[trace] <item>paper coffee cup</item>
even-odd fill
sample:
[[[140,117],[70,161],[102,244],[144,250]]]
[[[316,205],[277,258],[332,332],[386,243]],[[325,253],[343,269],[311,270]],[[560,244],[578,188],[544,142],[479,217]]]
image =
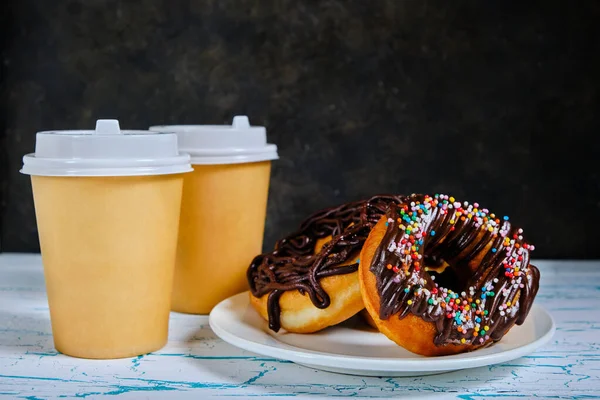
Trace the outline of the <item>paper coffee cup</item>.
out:
[[[264,127],[251,126],[246,116],[234,117],[232,126],[184,125],[150,127],[152,131],[173,132],[178,135],[180,150],[190,154],[194,171],[184,177],[184,184],[172,303],[172,310],[181,312],[199,314],[208,314],[214,306],[224,299],[247,289],[246,271],[251,261],[262,249],[270,173],[271,161],[278,158],[276,145],[266,143],[266,131]]]
[[[23,173],[31,175],[38,228],[55,346],[62,353],[76,357],[108,359],[135,356],[160,349],[166,344],[184,172],[190,172],[189,156],[178,152],[176,135],[142,131],[120,131],[117,121],[99,120],[95,131],[58,131],[37,133],[36,153],[24,156]]]

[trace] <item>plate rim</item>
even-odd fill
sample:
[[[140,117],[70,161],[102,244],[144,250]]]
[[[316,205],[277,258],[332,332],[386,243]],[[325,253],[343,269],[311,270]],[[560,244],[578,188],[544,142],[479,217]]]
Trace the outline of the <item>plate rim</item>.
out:
[[[549,320],[551,327],[538,338],[524,345],[497,353],[480,355],[476,355],[476,352],[464,353],[449,356],[402,358],[388,358],[357,356],[322,352],[301,348],[282,342],[276,347],[235,335],[219,325],[217,319],[221,309],[225,307],[228,303],[236,301],[243,296],[245,297],[244,306],[251,308],[253,312],[257,312],[250,306],[248,290],[227,298],[214,307],[209,316],[209,324],[214,333],[224,341],[236,347],[262,355],[303,364],[308,364],[323,367],[343,368],[350,371],[384,371],[395,372],[418,371],[445,371],[479,367],[496,364],[512,360],[531,353],[549,342],[556,330],[555,322],[551,315],[541,305],[533,304],[528,317],[533,313],[538,313]],[[261,329],[261,333],[276,341],[273,336]],[[354,366],[349,361],[361,364],[359,368]]]

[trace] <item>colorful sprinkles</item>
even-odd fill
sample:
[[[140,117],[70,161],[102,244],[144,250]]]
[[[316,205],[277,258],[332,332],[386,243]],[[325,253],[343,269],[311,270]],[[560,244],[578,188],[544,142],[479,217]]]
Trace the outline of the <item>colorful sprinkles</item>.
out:
[[[387,264],[386,268],[394,273],[393,282],[404,285],[403,292],[408,296],[413,295],[405,303],[410,307],[420,307],[421,301],[426,301],[428,307],[443,313],[459,336],[458,342],[462,344],[481,344],[489,339],[494,322],[487,318],[490,312],[489,308],[497,296],[501,296],[499,317],[514,316],[518,310],[518,304],[513,304],[508,299],[510,288],[523,288],[528,266],[524,257],[524,252],[534,250],[534,246],[523,242],[522,229],[518,230],[513,236],[509,237],[510,230],[509,217],[504,215],[501,219],[477,203],[459,202],[453,197],[442,194],[436,194],[432,197],[426,195],[422,201],[413,201],[400,207],[398,220],[389,218],[385,225],[396,222],[398,227],[403,233],[398,241],[392,241],[387,250],[396,254],[400,260],[399,265]],[[423,248],[428,242],[439,243],[453,231],[468,225],[473,225],[485,233],[493,245],[484,257],[503,257],[504,276],[510,279],[508,286],[500,287],[498,278],[494,278],[479,290],[472,286],[460,293],[439,286],[435,281],[435,276],[431,275],[432,289],[426,289],[427,283],[420,272],[422,267]],[[438,219],[446,215],[447,229],[433,230],[434,221],[433,214],[437,214]],[[494,289],[498,286],[499,293]]]

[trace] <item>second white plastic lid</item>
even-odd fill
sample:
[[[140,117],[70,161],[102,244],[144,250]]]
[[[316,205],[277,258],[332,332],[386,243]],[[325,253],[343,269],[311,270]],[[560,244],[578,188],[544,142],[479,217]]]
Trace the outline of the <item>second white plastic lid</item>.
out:
[[[53,176],[127,176],[172,174],[192,171],[189,155],[179,153],[176,134],[164,134],[148,131],[120,130],[118,120],[97,120],[96,130],[72,130],[39,132],[36,136],[35,153],[24,155],[22,173],[30,175]]]
[[[247,116],[235,116],[232,125],[173,125],[153,126],[149,128],[151,131],[176,133],[178,137],[179,150],[191,155],[191,163],[197,165],[220,164],[232,164],[265,161],[278,159],[277,145],[267,143],[265,126],[251,126]]]

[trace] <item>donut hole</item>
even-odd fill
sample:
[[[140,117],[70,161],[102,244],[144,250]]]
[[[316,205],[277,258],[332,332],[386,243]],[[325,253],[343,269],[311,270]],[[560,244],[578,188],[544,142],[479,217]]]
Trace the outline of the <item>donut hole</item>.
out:
[[[424,255],[425,273],[433,277],[436,284],[441,288],[445,288],[451,290],[456,293],[468,292],[470,284],[478,288],[487,278],[487,274],[482,274],[477,282],[472,280],[472,276],[479,267],[483,258],[489,251],[492,246],[492,241],[488,241],[484,246],[477,250],[468,262],[461,262],[466,256],[472,253],[480,241],[485,238],[485,232],[478,232],[472,243],[456,254],[451,251],[453,244],[443,240],[438,243],[434,253],[427,254],[427,248]],[[447,261],[445,257],[455,257]]]
[[[448,267],[441,271],[433,269],[426,268],[426,272],[433,278],[436,284],[440,287],[446,288],[451,290],[457,293],[460,293],[465,290],[464,281],[461,281],[458,275],[453,268]]]
[[[465,284],[465,280],[457,273],[456,269],[449,265],[445,260],[438,256],[426,255],[424,257],[426,267],[425,268],[425,272],[432,278],[438,286],[449,289],[457,293],[460,293],[466,289]]]

